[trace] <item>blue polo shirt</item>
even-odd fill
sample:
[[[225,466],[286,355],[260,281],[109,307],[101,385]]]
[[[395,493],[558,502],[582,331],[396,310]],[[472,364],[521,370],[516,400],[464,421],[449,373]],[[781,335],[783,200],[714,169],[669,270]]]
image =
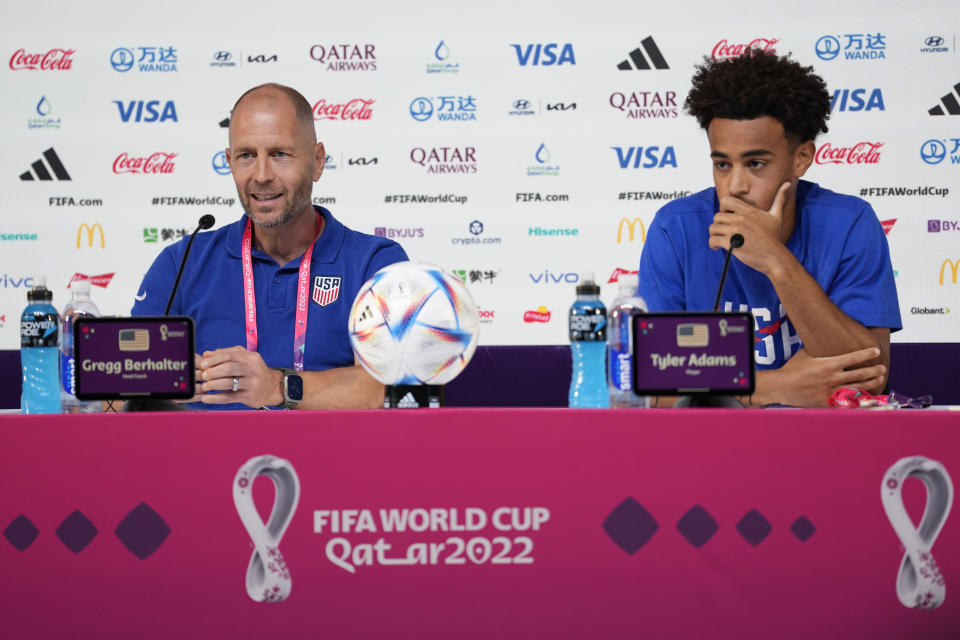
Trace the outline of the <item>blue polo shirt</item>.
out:
[[[837,307],[865,327],[889,327],[893,332],[901,328],[900,310],[887,241],[881,225],[870,205],[860,198],[836,193],[811,182],[800,180],[797,191],[795,228],[786,246]],[[711,311],[726,253],[708,247],[709,227],[719,207],[716,189],[711,188],[668,203],[658,211],[648,231],[639,266],[639,292],[651,311]],[[758,369],[777,369],[803,346],[772,284],[765,275],[737,260],[734,250],[721,300],[720,310],[752,312],[755,320],[755,361]]]
[[[380,268],[408,259],[402,247],[394,241],[353,231],[335,219],[326,208],[314,207],[325,219],[325,229],[315,244],[312,255],[304,365],[304,370],[315,371],[351,365],[355,362],[348,335],[348,313],[360,287]],[[240,220],[216,230],[197,234],[170,314],[191,316],[196,324],[196,353],[238,345],[246,347],[241,253],[242,237],[248,219],[245,214]],[[293,343],[298,276],[301,256],[281,266],[265,253],[254,248],[252,252],[257,313],[258,351],[269,367],[293,367]],[[185,238],[161,252],[143,278],[131,316],[162,315],[189,238]],[[322,306],[312,296],[318,278],[340,278],[340,287],[335,299]],[[204,408],[243,409],[243,404],[203,405]]]

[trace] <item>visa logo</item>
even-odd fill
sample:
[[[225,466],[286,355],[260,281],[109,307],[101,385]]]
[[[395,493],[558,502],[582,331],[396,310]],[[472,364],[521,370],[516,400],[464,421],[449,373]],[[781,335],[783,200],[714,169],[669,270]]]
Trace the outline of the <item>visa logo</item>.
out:
[[[563,44],[558,57],[556,51],[561,45],[554,43],[547,44],[529,44],[525,46],[518,44],[510,44],[515,50],[520,65],[546,66],[567,64],[576,65],[572,43]]]
[[[166,102],[161,112],[160,108],[161,102],[156,100],[146,101],[133,101],[125,102],[114,100],[113,103],[117,105],[120,117],[123,122],[162,122],[167,120],[178,121],[175,105],[172,100]]]
[[[542,273],[529,273],[528,275],[533,283],[543,283],[545,284],[567,282],[565,283],[577,283],[579,280],[579,274],[574,272],[560,273],[555,273],[545,269]]]
[[[678,167],[673,146],[666,146],[661,154],[659,146],[649,146],[644,149],[644,147],[610,147],[616,151],[619,164],[621,169],[634,168],[662,168],[666,166]]]
[[[835,110],[840,111],[866,111],[877,109],[881,111],[885,110],[882,93],[879,88],[872,90],[868,98],[864,99],[864,96],[868,90],[860,88],[861,89],[839,89],[835,90],[831,98],[831,112]]]

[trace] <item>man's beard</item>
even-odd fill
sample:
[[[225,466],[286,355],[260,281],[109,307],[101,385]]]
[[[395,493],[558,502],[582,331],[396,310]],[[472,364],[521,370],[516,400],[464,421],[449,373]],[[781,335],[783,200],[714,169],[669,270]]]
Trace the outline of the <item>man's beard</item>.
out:
[[[274,228],[282,225],[298,215],[302,210],[311,204],[312,184],[309,180],[304,180],[293,194],[293,197],[287,199],[288,204],[277,218],[273,220],[261,221],[257,220],[258,215],[254,210],[254,206],[258,201],[251,196],[246,197],[246,208],[248,216],[252,218],[254,223],[261,228]],[[244,202],[244,195],[238,191],[241,202]]]

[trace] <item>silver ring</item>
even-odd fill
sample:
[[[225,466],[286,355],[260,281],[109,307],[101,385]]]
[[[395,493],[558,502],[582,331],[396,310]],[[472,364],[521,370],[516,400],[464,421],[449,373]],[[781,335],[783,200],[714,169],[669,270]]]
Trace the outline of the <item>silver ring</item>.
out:
[[[231,391],[233,392],[237,392],[239,388],[239,377],[234,377],[233,380],[233,385]]]

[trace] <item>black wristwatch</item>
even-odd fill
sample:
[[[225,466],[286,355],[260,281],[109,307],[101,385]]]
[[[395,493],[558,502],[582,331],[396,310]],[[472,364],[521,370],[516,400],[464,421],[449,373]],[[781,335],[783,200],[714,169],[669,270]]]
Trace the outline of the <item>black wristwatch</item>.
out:
[[[282,389],[284,400],[280,407],[284,409],[291,409],[297,406],[299,402],[303,399],[303,380],[296,370],[288,368],[279,368],[278,370],[283,374]]]

